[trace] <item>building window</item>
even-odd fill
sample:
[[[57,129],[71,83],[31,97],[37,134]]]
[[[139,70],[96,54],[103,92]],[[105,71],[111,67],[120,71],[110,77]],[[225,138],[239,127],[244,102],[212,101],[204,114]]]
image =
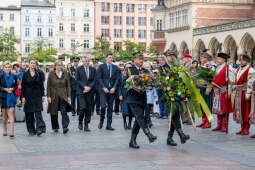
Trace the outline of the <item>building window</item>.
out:
[[[73,8],[71,8],[71,17],[75,17],[75,9]]]
[[[64,30],[64,28],[63,23],[59,23],[59,31],[63,32]]]
[[[30,44],[28,43],[26,44],[25,45],[25,53],[30,53]]]
[[[186,9],[185,8],[182,12],[182,26],[187,26],[188,24],[188,10]]]
[[[3,13],[0,13],[0,21],[3,21],[4,18]]]
[[[71,25],[71,31],[74,32],[75,32],[75,24],[73,22]]]
[[[48,35],[49,37],[53,37],[53,28],[49,28],[48,31]]]
[[[25,28],[25,37],[29,37],[30,35],[30,28]]]
[[[10,32],[9,33],[14,36],[15,34],[14,27],[10,27]]]
[[[134,25],[134,17],[128,16],[126,18],[126,24],[129,25]]]
[[[89,17],[89,9],[84,9],[83,12],[83,17]]]
[[[181,27],[181,11],[178,11],[176,17],[176,27]]]
[[[59,16],[62,17],[64,16],[64,9],[63,8],[59,8]]]
[[[14,14],[12,12],[10,15],[10,21],[14,21]]]
[[[103,13],[105,11],[109,11],[110,9],[110,3],[104,2],[101,3],[101,5]]]
[[[138,7],[138,12],[141,13],[145,13],[146,11],[146,5],[144,4],[139,4]]]
[[[122,42],[114,42],[114,50],[119,51],[121,48],[122,50]]]
[[[52,17],[49,17],[48,20],[49,23],[52,23]]]
[[[83,27],[84,32],[89,32],[89,24],[84,24],[84,29]]]
[[[3,28],[4,27],[0,26],[0,36],[3,32]]]
[[[117,25],[121,25],[122,21],[120,20],[122,19],[121,16],[114,16],[114,24]]]
[[[37,36],[40,37],[42,36],[42,28],[37,28]]]
[[[126,12],[129,13],[133,13],[134,11],[135,5],[133,4],[127,4],[126,7]]]
[[[186,9],[182,10],[170,13],[169,16],[169,27],[170,29],[186,26],[188,25],[188,11],[189,10]]]
[[[101,24],[109,24],[109,16],[101,16]]]
[[[89,47],[89,40],[84,40],[84,44],[83,45],[85,49],[88,49]]]
[[[126,32],[126,37],[129,38],[134,38],[134,30],[132,29],[127,29]]]
[[[38,16],[37,18],[37,22],[40,23],[42,22],[41,16]]]
[[[75,40],[71,40],[71,48],[74,49],[75,47]]]
[[[122,4],[120,3],[114,3],[114,12],[122,12]]]
[[[109,29],[102,29],[101,32],[101,37],[109,37]]]
[[[114,29],[114,37],[117,38],[121,38],[122,36],[122,30],[120,29]]]
[[[138,37],[141,38],[145,38],[146,36],[146,30],[138,30]]]
[[[25,16],[25,21],[26,23],[30,22],[30,20],[29,16]]]
[[[138,17],[138,24],[141,26],[146,26],[146,17]]]
[[[157,31],[162,31],[162,20],[157,20]]]
[[[61,39],[59,39],[59,48],[64,48],[64,41],[61,37]]]
[[[154,20],[154,18],[152,16],[150,19],[150,26],[153,26]]]

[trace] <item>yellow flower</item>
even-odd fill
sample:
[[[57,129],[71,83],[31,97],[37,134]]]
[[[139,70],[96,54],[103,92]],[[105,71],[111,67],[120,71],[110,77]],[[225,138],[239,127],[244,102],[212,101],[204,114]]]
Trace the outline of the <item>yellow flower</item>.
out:
[[[168,94],[170,97],[173,96],[172,92],[169,92]]]
[[[185,91],[187,92],[185,93],[190,94],[190,91],[188,90]]]
[[[173,82],[174,80],[174,78],[173,77],[169,79],[169,82]]]
[[[184,98],[184,94],[181,94],[181,98]]]
[[[181,88],[179,85],[177,88]]]

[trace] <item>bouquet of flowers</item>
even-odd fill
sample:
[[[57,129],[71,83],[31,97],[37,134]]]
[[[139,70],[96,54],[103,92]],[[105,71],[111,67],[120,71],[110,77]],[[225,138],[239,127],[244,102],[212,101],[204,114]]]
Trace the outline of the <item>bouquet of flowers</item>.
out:
[[[151,76],[148,74],[140,74],[138,75],[133,75],[129,77],[126,81],[126,83],[125,88],[129,90],[132,89],[133,89],[139,92],[143,92],[147,90],[148,89],[153,87],[156,80]]]
[[[214,79],[214,78],[216,75],[216,71],[212,70],[210,66],[208,65],[204,66],[199,66],[196,70],[196,75],[193,77],[197,80],[203,80],[208,83],[211,83]]]

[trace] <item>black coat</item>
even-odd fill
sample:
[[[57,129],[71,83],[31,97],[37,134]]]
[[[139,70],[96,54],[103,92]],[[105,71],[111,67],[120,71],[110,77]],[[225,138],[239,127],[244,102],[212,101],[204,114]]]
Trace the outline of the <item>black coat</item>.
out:
[[[76,77],[76,73],[78,68],[74,69],[76,68],[73,66],[72,67],[71,65],[70,70],[68,70],[69,79],[70,83],[70,87],[72,91],[76,91],[77,89],[78,83],[77,85]]]
[[[84,88],[84,86],[88,86],[92,88],[91,89],[89,93],[93,93],[94,87],[95,89],[96,75],[96,69],[92,67],[89,67],[89,78],[87,78],[87,75],[86,75],[84,66],[81,66],[77,68],[76,74],[76,78],[77,86],[76,91],[77,95],[84,94],[83,92]]]
[[[146,92],[140,93],[135,90],[131,89],[129,91],[128,89],[126,103],[133,103],[142,105],[146,105],[147,101],[146,103]],[[126,72],[127,73],[125,79],[126,80],[132,75],[139,75],[139,71],[133,64],[133,66],[127,69]],[[148,74],[149,72],[145,69],[143,67],[141,73],[145,73]]]
[[[5,99],[6,99],[7,93],[8,92],[4,91],[4,88],[7,88],[7,86],[6,82],[4,78],[4,74],[2,74],[4,73],[0,74],[0,98]],[[17,83],[18,79],[17,76],[13,75],[14,77],[14,83],[12,85],[13,90],[14,88],[13,92],[15,96],[16,96],[15,92],[18,87],[18,81]]]
[[[45,78],[43,72],[42,72],[38,70],[35,73],[34,77],[31,76],[30,71],[28,71],[23,74],[22,83],[22,90],[21,88],[22,93],[22,97],[25,98],[26,102],[24,106],[24,112],[31,112],[42,111],[43,109],[42,98],[44,95],[45,88],[44,87],[44,82]]]

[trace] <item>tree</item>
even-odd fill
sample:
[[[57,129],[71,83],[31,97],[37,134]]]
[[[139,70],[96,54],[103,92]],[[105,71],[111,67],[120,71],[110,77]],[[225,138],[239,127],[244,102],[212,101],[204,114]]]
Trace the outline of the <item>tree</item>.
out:
[[[151,56],[150,59],[151,61],[155,59],[159,54],[158,51],[154,45],[150,44],[150,45],[147,49],[147,54]]]
[[[30,54],[28,60],[32,58],[37,60],[37,61],[45,63],[46,62],[54,62],[58,59],[55,57],[53,57],[57,55],[57,50],[52,48],[52,44],[50,43],[46,43],[46,42],[42,40],[39,40],[34,43],[35,45],[33,50],[34,52]]]
[[[0,61],[5,61],[7,60],[12,61],[16,61],[18,56],[20,55],[20,54],[15,47],[15,45],[20,43],[20,40],[13,35],[8,33],[6,30],[1,36],[0,34]]]
[[[105,39],[101,38],[102,37],[97,37],[93,48],[94,51],[91,54],[95,56],[95,58],[102,62],[105,60],[105,56],[110,53],[112,53],[112,51],[114,50],[110,49],[110,42]]]

